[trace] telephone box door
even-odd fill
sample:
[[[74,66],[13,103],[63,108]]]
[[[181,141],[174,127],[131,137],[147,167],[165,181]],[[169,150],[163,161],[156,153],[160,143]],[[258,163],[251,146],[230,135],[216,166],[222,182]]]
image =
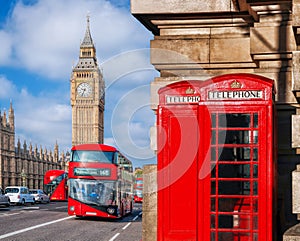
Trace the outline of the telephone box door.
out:
[[[268,141],[265,129],[267,125],[266,110],[266,106],[255,106],[242,110],[238,107],[226,107],[211,109],[209,115],[205,117],[211,125],[210,130],[211,140],[209,161],[211,166],[211,171],[209,175],[209,182],[207,179],[199,180],[200,184],[203,180],[206,184],[201,194],[200,191],[198,196],[206,199],[209,193],[209,198],[203,207],[204,214],[210,221],[209,230],[204,231],[204,236],[203,240],[220,241],[255,241],[268,240],[269,231],[265,229],[269,226],[272,231],[271,223],[267,223],[268,208],[267,201],[268,189],[266,183],[268,170],[263,160],[268,159],[266,147],[260,144]],[[209,228],[205,220],[202,224],[200,220],[200,227],[205,226]]]

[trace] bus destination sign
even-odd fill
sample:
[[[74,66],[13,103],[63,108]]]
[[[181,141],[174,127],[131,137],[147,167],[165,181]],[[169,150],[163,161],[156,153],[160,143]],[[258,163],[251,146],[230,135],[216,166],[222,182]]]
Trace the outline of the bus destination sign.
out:
[[[233,91],[209,91],[208,94],[208,99],[211,100],[226,100],[245,99],[263,99],[263,91],[261,90],[237,90]]]
[[[111,176],[111,170],[107,168],[74,168],[74,175],[79,176],[96,176],[107,177]]]

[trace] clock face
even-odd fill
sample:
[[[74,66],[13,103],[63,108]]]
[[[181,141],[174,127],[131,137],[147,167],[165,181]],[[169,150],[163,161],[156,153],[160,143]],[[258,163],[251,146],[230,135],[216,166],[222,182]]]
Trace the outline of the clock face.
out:
[[[88,97],[92,92],[92,87],[87,83],[81,83],[79,86],[78,84],[77,91],[78,96],[83,97]]]

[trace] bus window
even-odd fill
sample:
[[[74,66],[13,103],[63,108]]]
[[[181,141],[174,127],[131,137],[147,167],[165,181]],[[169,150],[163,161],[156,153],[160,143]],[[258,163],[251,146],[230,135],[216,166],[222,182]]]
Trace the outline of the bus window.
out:
[[[77,150],[72,152],[72,156],[71,161],[76,162],[94,162],[109,163],[113,163],[114,159],[114,152],[108,152],[90,151],[81,151]]]

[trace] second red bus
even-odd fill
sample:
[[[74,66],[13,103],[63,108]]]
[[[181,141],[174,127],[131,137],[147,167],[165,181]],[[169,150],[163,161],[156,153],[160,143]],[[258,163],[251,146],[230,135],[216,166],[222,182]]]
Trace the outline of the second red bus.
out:
[[[45,193],[49,196],[51,201],[67,201],[68,192],[67,187],[67,179],[68,173],[63,170],[48,170],[44,175],[44,189]]]

